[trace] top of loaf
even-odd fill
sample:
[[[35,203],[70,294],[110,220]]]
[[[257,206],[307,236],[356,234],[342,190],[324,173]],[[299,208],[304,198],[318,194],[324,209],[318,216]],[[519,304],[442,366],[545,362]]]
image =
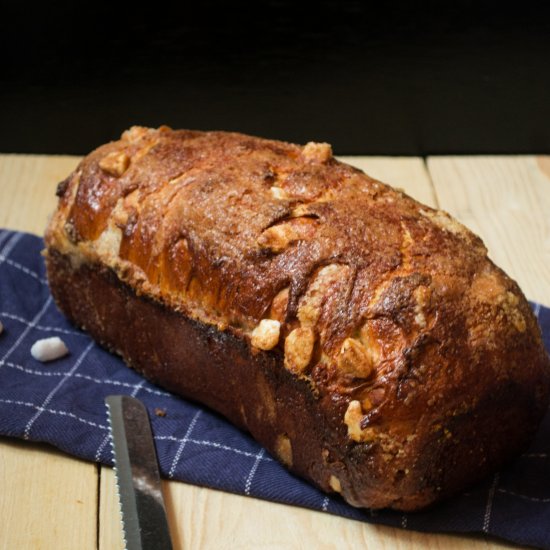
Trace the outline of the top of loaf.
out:
[[[481,240],[447,214],[429,207],[335,159],[328,143],[309,143],[304,146],[225,132],[208,132],[132,127],[119,140],[100,147],[83,160],[73,174],[58,186],[60,202],[46,235],[48,247],[70,255],[74,262],[106,265],[137,292],[157,300],[193,318],[246,338],[254,349],[284,354],[286,368],[318,388],[332,388],[347,398],[346,422],[351,439],[367,442],[374,435],[370,425],[386,404],[395,408],[395,399],[388,400],[388,387],[398,394],[402,419],[407,420],[406,406],[431,406],[449,399],[449,392],[440,392],[440,384],[453,384],[458,393],[455,408],[466,407],[460,388],[483,384],[486,377],[508,376],[494,354],[505,354],[520,367],[522,352],[540,338],[528,305],[516,284],[491,263]],[[425,368],[424,364],[440,364],[441,372]],[[479,376],[479,367],[486,363],[487,372]]]

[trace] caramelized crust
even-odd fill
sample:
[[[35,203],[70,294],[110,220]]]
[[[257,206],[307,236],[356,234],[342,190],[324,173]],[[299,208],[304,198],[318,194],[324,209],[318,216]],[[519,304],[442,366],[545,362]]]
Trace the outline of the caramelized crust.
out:
[[[59,204],[46,233],[51,288],[62,310],[107,346],[120,352],[127,362],[160,384],[210,405],[247,429],[289,467],[328,491],[337,491],[356,506],[416,509],[454,492],[499,465],[528,442],[549,402],[550,367],[535,319],[518,286],[491,262],[481,240],[444,212],[433,209],[333,158],[329,144],[296,145],[230,133],[159,130],[131,127],[120,140],[98,148],[58,187]],[[251,394],[232,397],[224,392],[207,360],[215,355],[205,334],[219,333],[228,351],[223,369]],[[131,340],[138,330],[155,337],[156,354],[133,351]],[[155,328],[127,317],[131,301],[147,311]],[[187,385],[183,372],[196,372],[203,369],[201,391]],[[183,356],[170,352],[174,332],[181,332]],[[102,290],[94,297],[81,290],[81,280]],[[197,358],[194,365],[185,365],[185,352]],[[105,315],[108,300],[120,305]],[[204,350],[190,352],[198,342]],[[309,431],[299,429],[300,417]]]

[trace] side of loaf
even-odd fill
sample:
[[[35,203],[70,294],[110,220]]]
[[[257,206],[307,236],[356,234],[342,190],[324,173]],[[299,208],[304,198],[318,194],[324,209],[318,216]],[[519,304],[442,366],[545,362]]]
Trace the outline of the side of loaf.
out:
[[[550,361],[544,349],[536,319],[517,285],[490,261],[482,241],[446,213],[424,206],[402,193],[333,158],[329,144],[312,143],[302,146],[232,133],[184,131],[132,127],[118,140],[90,153],[58,188],[59,203],[46,232],[48,278],[56,303],[70,319],[152,381],[173,392],[206,404],[249,432],[290,470],[357,506],[416,510],[453,494],[496,469],[526,447],[549,404]]]

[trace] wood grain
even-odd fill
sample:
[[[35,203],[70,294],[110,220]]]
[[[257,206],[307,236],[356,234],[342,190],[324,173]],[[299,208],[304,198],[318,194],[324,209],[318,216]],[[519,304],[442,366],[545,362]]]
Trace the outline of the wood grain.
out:
[[[99,499],[98,531],[99,535],[98,548],[106,550],[124,550],[123,533],[122,528],[120,508],[116,486],[116,481],[113,468],[99,466],[100,470]]]
[[[27,549],[74,549],[91,550],[96,548],[97,524],[96,520],[98,469],[96,465],[72,458],[46,446],[0,438],[0,550]]]
[[[98,548],[105,550],[122,548],[121,526],[113,473],[109,468],[100,467],[69,458],[44,446],[1,439],[0,447],[0,549],[25,548]],[[276,504],[174,482],[164,482],[168,509],[176,548],[305,548],[430,549],[508,548],[503,544],[479,538],[426,534],[367,524],[308,510]],[[423,161],[417,158],[352,157],[347,159],[374,177],[402,188],[417,199],[434,206],[438,198],[445,208],[452,211],[456,194],[460,199],[459,217],[488,233],[483,235],[494,258],[496,253],[513,257],[517,241],[510,245],[508,232],[503,243],[502,233],[491,234],[492,225],[485,222],[474,203],[478,200],[473,184],[460,192],[448,187],[462,184],[465,169],[458,159],[429,159],[436,183],[437,198]],[[78,157],[50,157],[34,155],[0,155],[0,226],[42,233],[49,213],[55,205],[54,187],[77,165]],[[544,211],[547,201],[539,195],[548,187],[547,178],[533,157],[504,159],[502,169],[497,158],[486,166],[473,159],[478,186],[495,172],[505,179],[509,161],[521,175],[521,184],[515,184],[513,178],[507,183],[510,195],[507,199],[522,208],[529,205],[528,216],[536,230],[529,230],[530,224],[520,223],[525,217],[516,212],[515,239],[536,239],[533,250],[545,243],[548,251],[548,226]],[[499,188],[494,185],[489,192],[485,187],[481,194],[490,217],[498,216],[501,200]],[[516,265],[517,277],[530,281],[527,264]],[[545,282],[548,275],[538,261],[537,271]],[[541,299],[548,294],[535,290],[531,296]],[[526,188],[529,199],[522,197]]]
[[[429,157],[428,166],[441,207],[446,210],[483,238],[489,252],[489,256],[512,277],[516,280],[528,298],[550,305],[550,171],[547,156],[538,161],[534,156],[491,156],[471,157]]]
[[[78,164],[80,157],[70,156],[19,155],[0,155],[0,227],[26,231],[41,235],[44,231],[48,217],[53,211],[57,203],[55,192],[57,184],[65,178]]]
[[[167,498],[171,524],[176,525],[175,547],[189,549],[256,549],[276,550],[284,548],[305,550],[345,548],[351,550],[379,549],[384,550],[442,549],[455,550],[471,549],[478,550],[489,548],[488,542],[481,538],[468,538],[446,535],[431,535],[382,526],[372,525],[319,512],[244,497],[178,483],[170,483]]]

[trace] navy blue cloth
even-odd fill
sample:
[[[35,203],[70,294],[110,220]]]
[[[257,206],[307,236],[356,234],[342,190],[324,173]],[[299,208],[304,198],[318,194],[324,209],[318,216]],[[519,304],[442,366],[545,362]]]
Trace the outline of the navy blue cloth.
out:
[[[0,337],[0,434],[35,441],[47,442],[72,455],[110,465],[113,461],[110,447],[104,398],[110,394],[126,394],[137,396],[149,410],[162,473],[165,477],[254,497],[320,510],[354,519],[431,532],[487,533],[517,543],[550,548],[550,414],[545,420],[531,448],[511,465],[468,491],[425,512],[405,514],[389,511],[356,510],[337,496],[328,496],[290,474],[250,437],[213,412],[193,403],[189,403],[154,386],[125,366],[121,360],[93,343],[89,336],[73,327],[55,307],[46,282],[41,239],[27,234],[0,230],[0,320],[5,328]],[[68,356],[48,364],[42,364],[31,357],[30,348],[37,339],[58,335],[71,350]],[[550,309],[533,304],[543,331],[546,347],[550,349]],[[156,409],[166,412],[165,417],[155,414]]]

